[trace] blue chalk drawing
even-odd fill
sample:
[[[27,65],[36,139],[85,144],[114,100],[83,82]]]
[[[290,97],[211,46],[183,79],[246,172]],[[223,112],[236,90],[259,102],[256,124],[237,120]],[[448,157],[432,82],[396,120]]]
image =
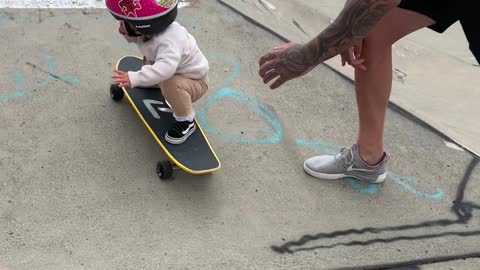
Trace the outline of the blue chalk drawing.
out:
[[[404,189],[414,194],[418,197],[426,199],[435,200],[440,200],[444,198],[445,196],[444,192],[440,189],[441,188],[436,187],[436,194],[431,194],[433,195],[423,193],[417,190],[408,183],[412,183],[415,184],[418,182],[415,178],[397,175],[390,172],[388,174],[388,178],[389,178],[393,181],[398,184]]]
[[[40,82],[36,84],[34,88],[32,89],[27,89],[26,82],[21,72],[17,71],[14,74],[14,79],[17,89],[21,90],[10,94],[4,95],[0,95],[0,101],[5,101],[19,98],[24,97],[29,93],[33,91],[33,89],[43,89],[47,87],[50,81],[58,79],[52,75],[55,74],[54,58],[46,53],[44,57],[48,70],[48,74],[47,78]],[[57,77],[71,84],[76,85],[80,84],[80,79],[77,78],[70,75],[60,75]]]
[[[77,85],[81,83],[79,82],[81,82],[79,78],[74,77],[70,75],[61,75],[63,76],[59,76],[64,80],[70,82],[72,84]]]
[[[56,79],[52,74],[55,74],[54,59],[53,57],[45,53],[44,57],[48,67],[48,71],[49,75],[48,75],[47,79],[46,79],[40,83],[39,83],[37,88],[41,88],[42,89],[46,87],[47,86],[49,82]],[[59,75],[58,78],[75,85],[80,84],[80,79],[77,78],[70,75]]]
[[[24,91],[20,91],[9,95],[0,95],[0,101],[5,100],[7,100],[21,97],[25,96],[25,92]],[[20,72],[16,71],[18,72],[15,72],[14,79],[16,83],[17,86],[21,89],[25,89],[25,82]]]
[[[4,14],[0,14],[0,26],[2,24],[5,18],[5,15]]]
[[[202,110],[200,110],[197,116],[197,120],[201,123],[202,127],[209,132],[223,138],[234,142],[248,144],[272,144],[279,143],[283,136],[283,129],[281,124],[270,109],[264,104],[256,100],[241,92],[227,88],[222,88],[211,97],[204,106]],[[225,134],[222,133],[211,126],[207,118],[208,110],[221,100],[227,100],[227,98],[234,101],[253,111],[265,121],[271,129],[266,129],[265,127],[261,127],[262,132],[271,136],[264,139],[253,139],[241,138]]]
[[[284,134],[282,125],[273,112],[268,106],[240,91],[228,87],[236,78],[240,72],[240,64],[232,57],[224,55],[223,60],[230,64],[232,68],[230,74],[223,83],[223,87],[208,99],[206,103],[197,115],[197,119],[206,131],[219,137],[236,143],[251,144],[276,144],[281,142]],[[258,130],[270,136],[266,139],[251,139],[241,138],[225,134],[216,129],[210,125],[207,115],[209,110],[216,104],[223,100],[232,100],[242,105],[249,110],[258,114],[270,128],[261,125]],[[419,198],[431,200],[440,200],[444,198],[446,194],[437,186],[435,194],[427,194],[419,191],[410,184],[418,184],[418,180],[412,177],[398,175],[387,171],[387,180],[390,180],[397,184],[406,191],[413,194]],[[313,142],[302,140],[296,140],[297,145],[322,154],[336,154],[338,150],[346,146],[330,141],[317,141]],[[355,190],[363,194],[370,195],[374,195],[378,193],[379,189],[378,185],[358,182],[352,178],[346,178],[345,181]]]
[[[364,194],[371,195],[377,194],[379,192],[378,185],[373,184],[361,183],[352,178],[346,178],[347,183],[349,183],[353,189],[354,189]]]
[[[17,71],[16,73],[15,71],[14,79],[16,83],[16,85],[22,89],[26,88],[26,84],[21,73]]]
[[[18,98],[25,96],[26,93],[24,92],[15,92],[15,93],[8,95],[0,95],[0,101],[8,100]]]

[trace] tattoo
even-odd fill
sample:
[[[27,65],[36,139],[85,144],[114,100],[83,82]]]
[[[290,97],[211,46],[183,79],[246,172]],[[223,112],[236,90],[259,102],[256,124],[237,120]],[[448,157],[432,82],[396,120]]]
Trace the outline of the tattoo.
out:
[[[293,47],[286,51],[282,57],[282,61],[289,63],[288,71],[293,74],[300,75],[322,62],[327,60],[352,46],[353,42],[365,38],[368,34],[388,12],[399,4],[401,0],[348,0],[344,8],[335,21],[330,25],[314,39],[300,49],[299,47]]]
[[[303,50],[304,46],[297,44],[286,50],[280,57],[281,61],[283,62],[283,66],[290,74],[299,76],[303,74],[305,70],[310,68],[306,64],[309,60]]]

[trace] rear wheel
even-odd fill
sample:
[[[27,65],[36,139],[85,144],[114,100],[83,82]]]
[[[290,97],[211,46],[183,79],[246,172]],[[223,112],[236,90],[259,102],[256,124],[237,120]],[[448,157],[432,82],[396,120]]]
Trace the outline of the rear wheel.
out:
[[[157,167],[156,172],[157,170],[157,175],[161,178],[159,179],[165,180],[170,179],[173,175],[173,167],[172,163],[168,160],[162,160],[157,163]]]

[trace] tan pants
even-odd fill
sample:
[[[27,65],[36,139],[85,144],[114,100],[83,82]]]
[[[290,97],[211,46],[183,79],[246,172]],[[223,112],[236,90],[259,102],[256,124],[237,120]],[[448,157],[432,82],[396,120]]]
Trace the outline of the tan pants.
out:
[[[176,117],[187,117],[191,116],[194,112],[192,103],[199,99],[205,94],[208,89],[208,80],[207,75],[204,79],[198,80],[191,79],[181,75],[176,74],[169,79],[165,81],[160,84],[162,94],[168,102],[174,112]]]

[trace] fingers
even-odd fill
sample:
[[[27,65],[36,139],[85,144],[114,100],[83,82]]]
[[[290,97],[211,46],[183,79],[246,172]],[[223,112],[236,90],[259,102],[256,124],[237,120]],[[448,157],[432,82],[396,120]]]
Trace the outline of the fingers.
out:
[[[282,85],[287,81],[281,77],[279,77],[270,87],[270,89],[274,90],[275,89],[276,89]]]
[[[116,70],[114,70],[114,73],[111,78],[114,83],[117,84],[121,87],[125,86],[125,85],[129,84],[129,78],[127,73],[122,71]]]
[[[125,83],[129,81],[128,78],[120,77],[112,77],[112,79],[116,82],[121,83],[119,82]]]
[[[128,81],[115,81],[114,83],[118,85],[120,87],[130,87],[130,82]]]
[[[263,76],[263,81],[266,85],[268,83],[273,79],[279,76],[279,75],[276,70],[273,70],[265,74],[265,76]]]
[[[355,58],[360,58],[361,56],[361,52],[359,52],[355,50],[354,53]]]
[[[265,63],[260,67],[259,71],[259,75],[262,77],[264,77],[266,73],[275,69],[277,65],[276,62],[277,61],[270,61]]]
[[[113,73],[112,78],[123,78],[127,77],[128,79],[128,74],[125,72],[117,70],[114,70],[114,75]]]
[[[351,61],[351,65],[354,66],[359,65],[365,62],[365,59],[353,59],[355,60]]]
[[[354,63],[356,59],[354,52],[354,47],[350,47],[352,48],[349,48],[348,53],[348,61],[350,65],[351,63],[351,66],[353,62]]]
[[[276,58],[276,54],[272,52],[270,53],[269,53],[261,57],[259,62],[259,66],[261,67],[267,62],[272,60]]]
[[[363,41],[361,41],[358,45],[353,48],[355,48],[354,50],[356,57],[357,58],[361,57],[363,49]]]
[[[342,66],[345,66],[346,64],[346,59],[344,55],[342,53],[341,55],[341,60]]]
[[[367,69],[366,65],[362,64],[365,63],[365,59],[361,58],[362,55],[363,45],[364,44],[360,43],[358,45],[353,47],[353,51],[354,61],[353,60],[351,64],[356,70],[366,71]]]
[[[367,67],[364,65],[355,65],[353,66],[356,70],[363,71],[367,71]]]
[[[361,60],[355,60],[355,62],[352,62],[348,63],[349,65],[358,70],[365,71],[367,71],[367,69],[366,65],[362,64],[366,61],[363,59],[359,59]]]
[[[113,79],[111,80],[118,82],[116,81],[121,81],[124,79],[122,77],[114,76],[110,77]]]
[[[121,86],[128,83],[128,81],[118,79],[114,79],[113,82],[115,84],[119,84],[117,85]]]
[[[266,84],[274,80],[270,87],[271,89],[275,89],[279,87],[289,80],[282,76],[280,71],[284,70],[284,66],[290,63],[284,63],[280,60],[280,56],[287,50],[291,47],[296,45],[293,43],[287,43],[278,46],[274,48],[273,52],[268,53],[261,57],[259,61],[259,74],[262,78],[264,83]],[[291,77],[291,76],[287,74],[287,77]]]
[[[124,76],[117,75],[113,75],[112,78],[112,79],[120,81],[120,80],[123,81],[126,79]]]
[[[366,66],[363,64],[365,61],[365,59],[355,59],[355,61],[351,64],[354,68],[358,70],[365,71],[367,70]]]
[[[343,61],[345,61],[350,65],[356,69],[358,70],[365,71],[367,70],[366,66],[363,64],[365,61],[365,59],[359,57],[361,56],[358,52],[355,52],[355,48],[353,47],[352,47],[348,49],[346,60],[342,55],[342,64],[344,63]]]
[[[112,79],[116,82],[127,82],[128,80],[127,78],[119,77],[112,77]]]

